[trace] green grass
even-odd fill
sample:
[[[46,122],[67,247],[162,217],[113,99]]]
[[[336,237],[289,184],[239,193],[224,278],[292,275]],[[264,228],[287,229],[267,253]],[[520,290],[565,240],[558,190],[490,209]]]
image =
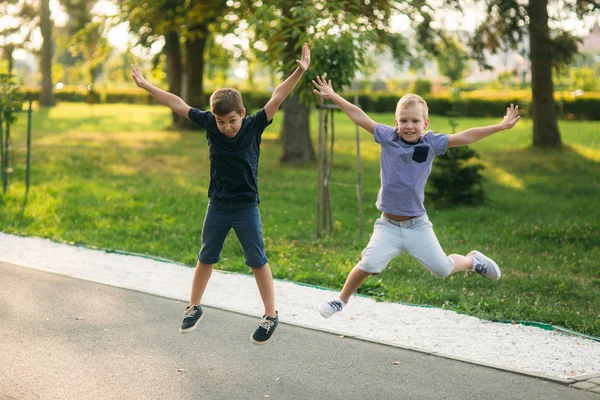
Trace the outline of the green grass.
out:
[[[559,122],[565,147],[560,150],[540,150],[531,148],[532,121],[524,120],[515,129],[492,136],[473,145],[485,166],[487,202],[483,207],[442,210],[427,208],[439,240],[447,253],[466,253],[475,247],[495,258],[502,268],[503,278],[499,283],[463,272],[440,281],[406,254],[394,259],[381,276],[369,278],[359,292],[380,299],[441,307],[493,320],[529,320],[559,325],[600,337],[600,124],[596,122]],[[150,254],[193,265],[199,248],[202,224],[207,202],[208,164],[206,140],[203,133],[167,131],[170,110],[159,106],[61,104],[57,107],[35,111],[33,125],[32,188],[24,203],[25,114],[13,130],[16,163],[10,193],[0,198],[0,230],[10,233],[43,237],[58,241]],[[365,235],[359,236],[356,191],[355,127],[341,114],[336,117],[336,141],[332,191],[335,232],[331,238],[315,239],[316,166],[281,166],[278,161],[281,151],[278,134],[282,118],[280,113],[263,137],[259,182],[266,249],[275,277],[333,288],[341,288],[348,272],[357,262],[379,214],[374,205],[379,185],[378,147],[367,132],[361,132]],[[233,234],[227,239],[219,269],[248,273],[239,245]],[[495,123],[500,119],[462,119],[458,129]],[[431,116],[432,127],[439,132],[450,131],[446,117]],[[393,114],[371,115],[378,122],[393,124]],[[310,119],[316,136],[317,115]]]

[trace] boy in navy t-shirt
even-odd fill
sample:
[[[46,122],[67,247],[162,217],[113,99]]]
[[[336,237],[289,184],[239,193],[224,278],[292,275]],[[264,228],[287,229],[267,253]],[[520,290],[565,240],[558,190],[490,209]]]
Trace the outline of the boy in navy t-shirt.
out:
[[[469,129],[453,135],[435,134],[431,131],[425,131],[429,124],[427,103],[420,96],[409,93],[401,98],[396,109],[396,127],[377,124],[362,110],[344,99],[333,90],[330,80],[317,76],[313,83],[316,88],[313,92],[323,98],[331,100],[342,109],[353,122],[374,135],[374,140],[381,145],[380,168],[381,187],[378,194],[376,206],[382,213],[375,223],[373,234],[358,263],[350,273],[339,296],[321,304],[318,309],[323,317],[328,318],[342,309],[368,276],[379,274],[392,259],[403,252],[407,252],[440,279],[458,271],[469,270],[498,281],[501,276],[500,269],[492,259],[475,250],[465,256],[456,254],[446,255],[436,237],[423,205],[425,185],[430,172],[434,157],[443,154],[450,147],[467,145],[500,131],[512,128],[519,121],[518,106],[510,105],[502,122],[496,125]]]
[[[262,233],[262,225],[258,207],[259,201],[257,178],[261,138],[262,133],[270,123],[284,100],[293,90],[310,64],[310,50],[305,42],[297,68],[275,91],[265,107],[252,116],[246,116],[240,92],[234,89],[219,89],[212,94],[210,100],[211,111],[201,111],[188,105],[179,97],[155,87],[146,81],[137,65],[132,66],[132,76],[137,86],[144,89],[160,102],[179,114],[189,119],[205,130],[208,143],[210,164],[209,203],[202,231],[202,244],[193,280],[189,304],[184,311],[180,332],[185,333],[195,329],[203,314],[200,303],[214,266],[219,260],[224,241],[230,229],[234,229],[243,249],[246,263],[253,271],[264,306],[264,314],[258,328],[252,333],[251,340],[260,345],[270,339],[278,324],[278,314],[275,307],[273,277],[265,254]]]

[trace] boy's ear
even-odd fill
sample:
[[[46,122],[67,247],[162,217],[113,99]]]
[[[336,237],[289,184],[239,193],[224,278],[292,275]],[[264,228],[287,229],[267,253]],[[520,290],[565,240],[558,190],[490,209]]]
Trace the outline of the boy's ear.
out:
[[[241,116],[243,119],[246,115],[246,108],[243,108],[243,110],[241,114]]]
[[[428,128],[428,127],[430,123],[430,122],[429,118],[426,118],[424,122],[425,122],[424,127],[425,129]]]

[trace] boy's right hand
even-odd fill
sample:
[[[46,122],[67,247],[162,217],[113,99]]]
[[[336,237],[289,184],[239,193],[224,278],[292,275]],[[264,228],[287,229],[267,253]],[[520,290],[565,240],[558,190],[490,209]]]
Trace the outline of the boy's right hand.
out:
[[[148,82],[144,78],[140,68],[137,64],[132,64],[132,77],[134,80],[137,86],[144,89],[148,86]]]
[[[313,85],[317,88],[313,91],[315,94],[325,99],[330,99],[335,93],[332,87],[331,80],[327,81],[324,76],[321,77],[317,76],[316,81],[312,80]]]
[[[519,112],[519,105],[515,106],[511,103],[510,107],[507,108],[505,117],[504,118],[501,124],[504,128],[505,129],[512,129],[515,125],[520,119]]]

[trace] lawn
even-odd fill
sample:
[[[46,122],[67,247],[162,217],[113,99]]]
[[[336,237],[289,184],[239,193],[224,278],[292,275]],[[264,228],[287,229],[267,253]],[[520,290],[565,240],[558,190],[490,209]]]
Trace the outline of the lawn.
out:
[[[367,279],[360,292],[379,299],[446,308],[488,319],[536,321],[565,327],[600,337],[600,122],[560,121],[560,128],[565,147],[559,151],[531,149],[532,121],[523,119],[514,130],[500,133],[473,145],[485,167],[487,202],[479,208],[427,209],[439,239],[447,253],[466,253],[475,248],[493,257],[502,268],[503,278],[498,283],[472,274],[460,273],[440,281],[406,254],[396,258],[380,276]],[[32,188],[24,204],[25,114],[14,128],[15,170],[9,194],[0,197],[0,230],[9,233],[49,238],[55,241],[148,254],[194,265],[199,248],[202,223],[207,204],[208,164],[206,140],[203,132],[182,132],[166,130],[171,115],[166,107],[130,105],[95,105],[64,103],[54,108],[35,111],[33,121]],[[361,132],[365,234],[359,235],[356,190],[355,128],[341,113],[336,119],[335,163],[331,190],[335,230],[332,237],[315,238],[316,187],[316,166],[280,166],[281,149],[278,134],[282,118],[280,113],[263,137],[259,179],[266,251],[276,278],[341,289],[346,275],[359,259],[378,214],[374,204],[379,186],[378,146],[367,132]],[[247,273],[241,249],[232,233],[226,243],[219,269]],[[451,130],[446,117],[431,116],[431,126],[437,133]],[[495,119],[460,119],[459,129],[499,122]],[[393,114],[372,114],[374,120],[393,125]],[[317,114],[311,117],[314,144],[316,140]]]

